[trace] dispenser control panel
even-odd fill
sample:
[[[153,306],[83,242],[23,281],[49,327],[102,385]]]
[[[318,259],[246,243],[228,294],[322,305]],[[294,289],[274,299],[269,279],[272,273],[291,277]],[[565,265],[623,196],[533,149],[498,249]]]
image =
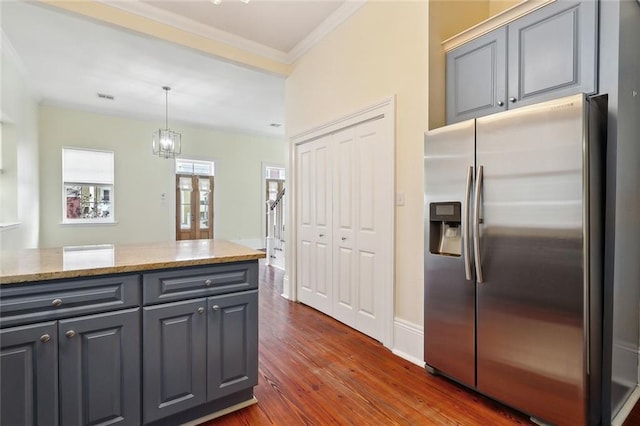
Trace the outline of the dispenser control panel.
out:
[[[430,245],[429,249],[432,254],[451,256],[460,256],[462,243],[461,202],[439,202],[437,203],[430,203]]]

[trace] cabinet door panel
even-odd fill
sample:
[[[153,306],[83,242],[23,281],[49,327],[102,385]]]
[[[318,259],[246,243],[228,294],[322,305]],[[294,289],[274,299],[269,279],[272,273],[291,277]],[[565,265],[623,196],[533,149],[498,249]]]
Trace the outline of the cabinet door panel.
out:
[[[0,394],[0,425],[34,425],[41,426],[58,424],[58,402],[57,333],[55,321],[0,330]]]
[[[59,321],[59,333],[61,420],[64,425],[90,425],[105,424],[138,425],[140,421],[140,352],[139,329],[139,308],[122,311],[106,313]]]
[[[446,84],[447,112],[447,124],[453,123],[501,111],[506,108],[506,28],[499,28],[453,50],[447,54]]]
[[[206,299],[200,299],[177,302],[151,307],[145,307],[143,311],[143,330],[144,334],[143,363],[144,422],[150,422],[204,403],[206,399]]]
[[[258,379],[258,289],[242,293],[211,297],[208,301],[209,318],[208,331],[208,356],[207,360],[208,378],[208,401],[257,385]]]
[[[514,99],[516,107],[582,92],[587,93],[596,93],[596,67],[595,54],[597,46],[596,17],[597,2],[593,1],[576,2],[562,1],[546,6],[509,24],[509,56],[508,71],[509,85],[508,96]]]

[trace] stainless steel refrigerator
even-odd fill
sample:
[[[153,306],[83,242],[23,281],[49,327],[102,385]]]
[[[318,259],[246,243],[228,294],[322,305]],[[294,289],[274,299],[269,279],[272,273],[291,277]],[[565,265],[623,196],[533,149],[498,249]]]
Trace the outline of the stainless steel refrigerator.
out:
[[[443,127],[425,134],[425,230],[424,355],[427,370],[450,378],[544,422],[555,424],[598,424],[601,416],[602,300],[603,177],[606,116],[606,96],[590,98],[576,95]]]

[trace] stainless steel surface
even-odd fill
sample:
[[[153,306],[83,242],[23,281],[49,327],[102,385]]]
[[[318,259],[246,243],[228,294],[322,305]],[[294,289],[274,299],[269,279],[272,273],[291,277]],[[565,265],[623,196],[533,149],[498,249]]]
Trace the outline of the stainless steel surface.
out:
[[[49,334],[45,334],[40,337],[40,340],[42,343],[46,343],[50,341],[50,336]]]
[[[474,237],[474,253],[476,276],[476,280],[479,284],[483,282],[482,265],[480,250],[480,202],[482,193],[483,173],[483,167],[481,164],[478,168],[476,183],[474,202],[474,231],[473,229]]]
[[[76,332],[73,330],[67,330],[69,331],[65,332],[65,336],[69,338],[72,338],[76,336]]]
[[[477,386],[480,391],[516,408],[550,422],[560,424],[584,424],[586,411],[584,319],[584,296],[585,287],[583,203],[583,97],[578,96],[479,119],[476,123],[476,162],[484,166],[481,239],[480,253],[486,278],[485,284],[477,287]]]
[[[426,364],[468,386],[475,386],[475,337],[474,333],[475,313],[475,289],[473,284],[466,280],[464,260],[465,256],[451,256],[432,254],[430,250],[432,239],[440,236],[430,234],[429,205],[434,202],[447,202],[456,201],[466,204],[465,193],[467,189],[467,179],[469,167],[473,166],[474,144],[474,121],[467,121],[430,132],[425,135],[425,211],[425,285],[424,300],[425,308],[424,351]],[[462,205],[462,211],[469,206]]]
[[[62,305],[63,301],[60,299],[57,298],[52,301],[52,306],[54,307],[58,307]]]
[[[582,94],[508,111],[428,132],[425,141],[425,363],[431,368],[521,411],[552,424],[599,424],[601,417],[603,216],[602,169],[604,158],[602,123],[606,123],[606,101],[587,100]],[[435,225],[428,216],[430,202],[462,202],[462,256],[441,256],[430,251]],[[469,170],[475,166],[475,190],[470,183]],[[473,256],[468,255],[467,236],[473,239]],[[475,271],[475,282],[464,280]],[[469,204],[471,196],[474,200],[473,210]]]
[[[467,179],[465,191],[465,196],[463,206],[462,220],[463,234],[463,252],[465,267],[465,278],[468,280],[472,280],[471,260],[470,243],[469,245],[470,233],[470,210],[469,206],[471,199],[471,191],[473,176],[473,166],[469,166],[467,174]]]

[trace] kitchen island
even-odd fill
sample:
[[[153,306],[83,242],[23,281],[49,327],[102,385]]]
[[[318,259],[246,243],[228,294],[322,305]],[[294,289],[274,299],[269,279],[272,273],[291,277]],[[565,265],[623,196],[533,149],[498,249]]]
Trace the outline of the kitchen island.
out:
[[[83,424],[160,425],[202,421],[254,403],[253,388],[257,383],[258,343],[258,259],[266,257],[264,253],[223,240],[194,240],[132,245],[106,245],[8,251],[0,252],[0,361],[1,387],[0,424],[70,425]]]

